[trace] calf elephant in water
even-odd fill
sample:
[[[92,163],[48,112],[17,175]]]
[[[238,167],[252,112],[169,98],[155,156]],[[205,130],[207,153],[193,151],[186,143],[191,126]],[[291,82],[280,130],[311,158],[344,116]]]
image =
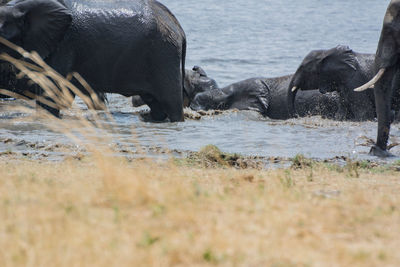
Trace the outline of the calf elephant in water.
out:
[[[14,0],[0,7],[0,36],[30,51],[36,51],[51,67],[64,76],[77,71],[91,86],[95,92],[106,93],[116,93],[126,96],[141,95],[151,110],[150,115],[153,120],[162,121],[168,117],[170,121],[183,121],[183,87],[186,44],[185,34],[175,16],[162,4],[154,0],[109,0]],[[37,104],[58,117],[60,108],[49,95],[46,102],[37,100]],[[2,46],[0,52],[13,52]],[[78,87],[78,81],[74,81]]]
[[[321,93],[337,91],[340,97],[338,110],[335,115],[335,119],[342,120],[354,120],[359,121],[375,119],[375,107],[373,91],[374,90],[370,89],[362,93],[357,94],[353,89],[363,84],[373,77],[374,73],[373,63],[375,58],[375,54],[363,54],[355,52],[346,46],[338,46],[328,50],[315,50],[310,52],[304,59],[296,71],[288,88],[288,104],[290,114],[295,116],[296,112],[294,105],[294,101],[297,93],[302,90],[308,90],[319,89]]]
[[[184,86],[185,90],[184,99],[183,103],[184,107],[188,107],[194,98],[196,94],[219,88],[215,80],[207,76],[206,72],[202,68],[198,66],[194,66],[191,70],[186,70],[185,73]],[[132,106],[137,107],[146,104],[140,96],[132,96]]]
[[[274,78],[252,78],[232,84],[221,89],[207,91],[196,95],[190,106],[193,110],[204,110],[217,109],[224,110],[229,109],[250,110],[254,110],[273,119],[286,119],[290,118],[287,106],[287,89],[292,79],[293,75]],[[336,112],[338,104],[338,97],[334,94],[322,94],[317,90],[312,91],[303,91],[299,93],[295,104],[298,108],[299,115],[303,116],[312,115],[320,115],[329,117]]]
[[[357,91],[362,91],[374,85],[374,90],[376,105],[376,111],[378,119],[378,132],[376,144],[371,149],[370,154],[381,157],[392,156],[387,150],[387,146],[392,118],[392,109],[398,110],[400,107],[400,24],[400,0],[392,0],[388,7],[384,18],[383,25],[374,63],[375,71],[376,75],[366,84],[354,90]]]

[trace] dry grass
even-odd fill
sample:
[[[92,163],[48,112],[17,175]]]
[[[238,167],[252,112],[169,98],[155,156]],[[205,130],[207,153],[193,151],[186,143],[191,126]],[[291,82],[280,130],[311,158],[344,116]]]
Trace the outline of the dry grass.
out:
[[[241,265],[250,266],[398,266],[400,262],[398,250],[400,246],[400,178],[398,173],[389,171],[375,174],[365,170],[359,170],[359,178],[352,178],[349,172],[336,172],[321,165],[313,168],[312,179],[310,175],[311,169],[261,171],[257,170],[207,169],[177,166],[171,163],[159,164],[143,161],[129,163],[120,158],[95,157],[83,161],[73,160],[57,163],[22,161],[0,162],[0,266],[196,266],[217,264],[223,266]]]

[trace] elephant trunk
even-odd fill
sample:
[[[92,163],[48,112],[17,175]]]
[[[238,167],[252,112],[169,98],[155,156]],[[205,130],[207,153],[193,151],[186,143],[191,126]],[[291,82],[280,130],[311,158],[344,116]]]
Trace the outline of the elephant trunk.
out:
[[[288,89],[287,102],[288,109],[288,113],[290,117],[294,117],[297,116],[297,112],[295,106],[295,99],[297,92],[301,89],[296,86],[293,86],[293,82],[291,82]]]
[[[369,88],[373,88],[375,85],[382,77],[385,73],[386,69],[390,68],[396,65],[398,60],[397,42],[392,30],[390,25],[393,23],[393,17],[390,12],[388,7],[388,10],[385,16],[384,23],[379,41],[375,59],[375,63],[376,69],[380,69],[379,70],[376,75],[367,83],[353,90],[357,92],[361,92]]]

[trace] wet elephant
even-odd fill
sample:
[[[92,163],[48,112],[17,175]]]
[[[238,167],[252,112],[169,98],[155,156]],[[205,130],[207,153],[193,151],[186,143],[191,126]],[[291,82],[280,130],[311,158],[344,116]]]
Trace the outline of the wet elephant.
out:
[[[186,46],[186,38],[183,30],[174,15],[162,4],[154,0],[144,1],[118,0],[113,1],[91,0],[14,0],[0,7],[0,19],[2,23],[0,29],[0,36],[20,46],[29,51],[37,51],[44,61],[65,77],[72,72],[78,72],[91,86],[96,92],[107,93],[116,93],[126,96],[141,95],[151,109],[151,120],[162,121],[168,117],[170,121],[183,121],[183,87]],[[37,104],[50,112],[58,117],[60,108],[56,105],[51,107],[37,99]],[[48,95],[46,100],[55,103]],[[0,50],[7,51],[4,46]],[[74,81],[78,87],[78,81]]]
[[[216,81],[208,76],[206,72],[199,66],[195,66],[190,70],[186,69],[185,73],[184,86],[185,90],[184,99],[183,103],[184,107],[188,107],[194,98],[196,94],[211,90],[219,88]],[[132,105],[135,107],[141,106],[146,104],[139,95],[132,97]]]
[[[271,78],[252,78],[232,84],[221,89],[213,90],[197,94],[194,99],[190,107],[195,110],[207,110],[214,109],[225,110],[229,109],[250,110],[256,111],[267,117],[274,119],[286,119],[290,118],[287,107],[287,89],[291,80],[293,75]],[[320,115],[328,117],[336,112],[338,104],[338,97],[334,94],[322,94],[317,90],[300,92],[296,100],[295,104],[298,108],[298,113],[302,116]]]
[[[335,119],[342,120],[352,120],[356,121],[371,120],[375,118],[375,110],[373,90],[370,89],[358,95],[353,89],[365,83],[374,76],[373,63],[375,58],[375,54],[363,54],[355,52],[346,46],[339,46],[326,50],[315,50],[310,52],[304,59],[298,68],[288,88],[288,107],[291,115],[296,115],[296,110],[293,104],[297,93],[301,90],[308,90],[319,89],[321,93],[337,91],[340,97],[338,110],[335,115]]]
[[[378,119],[378,131],[376,144],[371,149],[370,154],[381,157],[387,157],[392,155],[387,150],[387,146],[393,114],[392,110],[399,110],[400,106],[400,0],[392,0],[388,7],[384,18],[383,25],[377,49],[376,56],[374,63],[374,69],[376,74],[368,83],[354,90],[361,92],[368,89],[369,87],[374,86],[374,90],[376,105],[376,111]]]
[[[14,94],[19,94],[16,90],[16,84],[17,80],[15,68],[10,64],[8,63],[0,63],[0,89],[5,90],[4,94],[0,94],[0,98],[4,99],[5,98],[11,98],[16,95]]]
[[[17,71],[14,66],[9,63],[4,62],[0,64],[0,89],[4,90],[4,94],[0,94],[0,99],[14,99],[18,98],[25,99],[34,99],[36,92],[36,88],[31,86],[27,86],[27,81],[23,79],[17,79]],[[106,108],[107,98],[106,93],[97,91],[95,93],[97,97],[96,101],[91,101],[90,105],[88,105],[88,109],[103,110]],[[83,91],[90,98],[88,92]]]

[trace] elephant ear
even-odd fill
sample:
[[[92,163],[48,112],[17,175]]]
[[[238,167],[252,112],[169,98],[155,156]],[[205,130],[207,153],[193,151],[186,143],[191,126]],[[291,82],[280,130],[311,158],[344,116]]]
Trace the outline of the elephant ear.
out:
[[[24,1],[20,1],[16,6],[19,11],[23,14],[24,23],[22,35],[22,40],[23,48],[29,51],[36,51],[44,59],[49,56],[49,54],[55,50],[58,44],[63,38],[72,21],[72,16],[70,11],[66,7],[62,0],[28,0]]]
[[[325,56],[324,56],[323,60],[325,64],[330,66],[333,69],[342,68],[344,65],[345,69],[349,68],[355,71],[357,70],[358,62],[358,61],[354,52],[354,51],[347,46],[340,45],[336,47],[327,51]]]

